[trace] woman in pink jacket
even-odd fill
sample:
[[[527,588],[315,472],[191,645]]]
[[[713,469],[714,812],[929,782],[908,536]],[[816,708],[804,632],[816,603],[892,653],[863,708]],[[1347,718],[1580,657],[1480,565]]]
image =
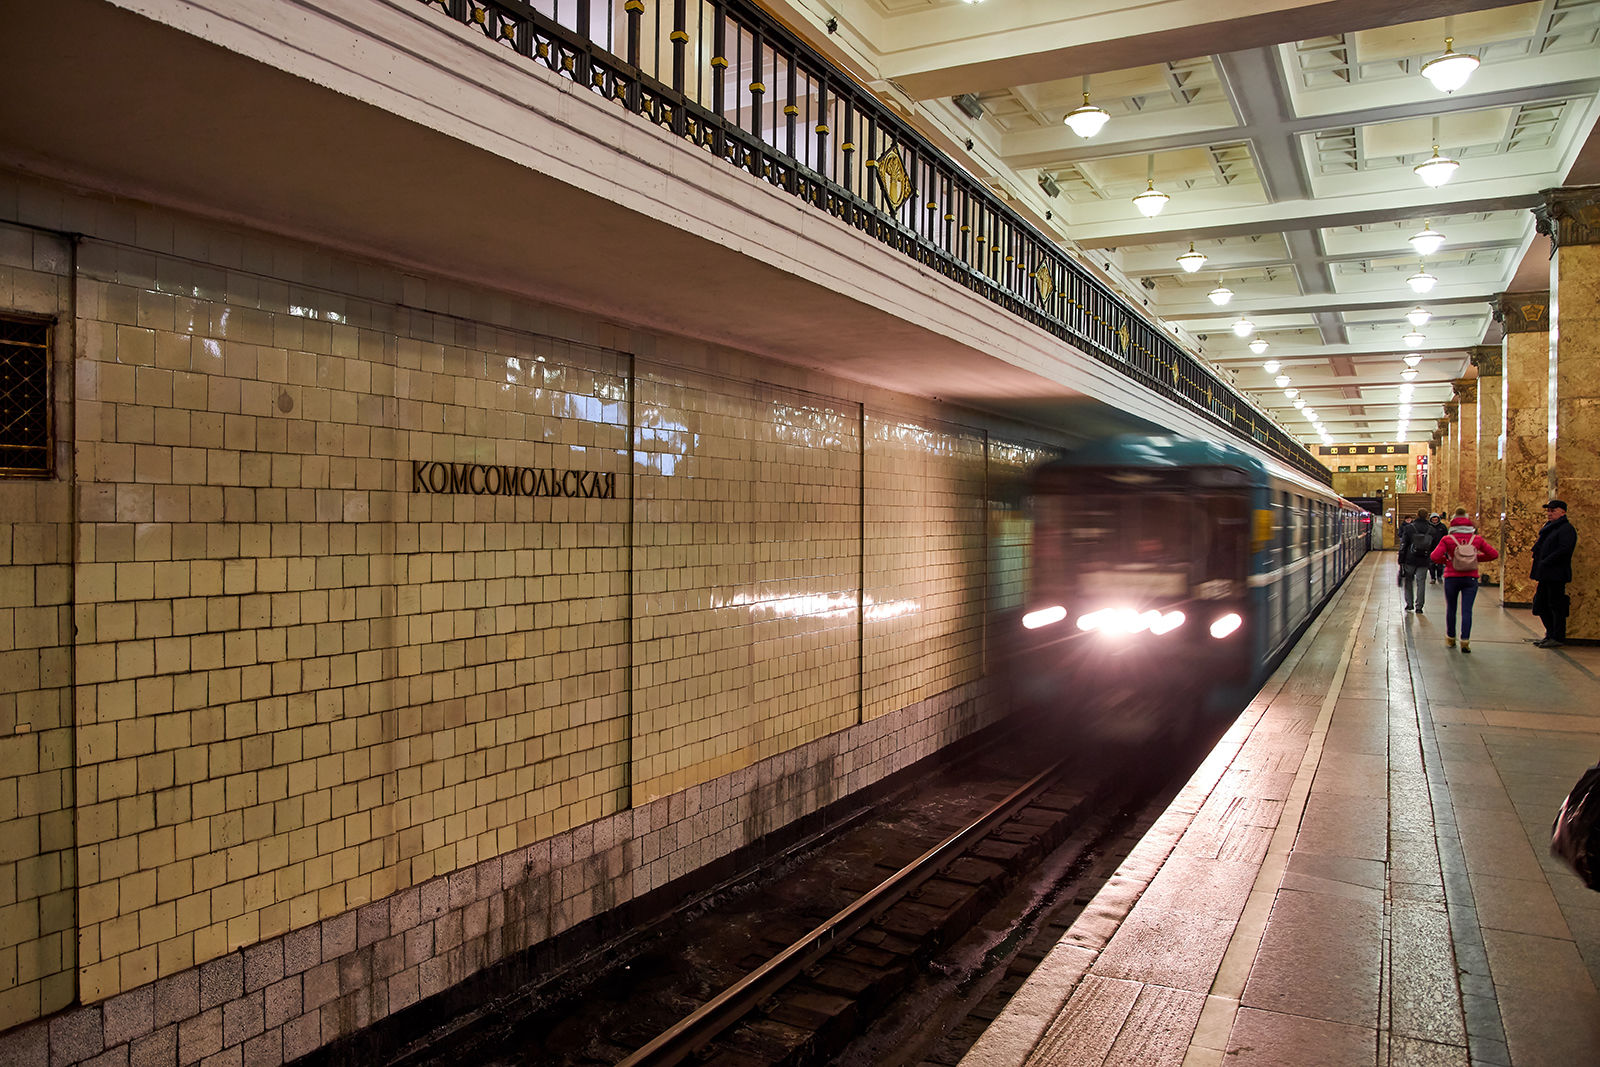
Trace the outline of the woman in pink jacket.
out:
[[[1444,592],[1446,599],[1446,647],[1456,647],[1457,600],[1461,606],[1460,648],[1463,653],[1470,653],[1470,637],[1473,605],[1478,587],[1478,567],[1481,562],[1495,560],[1498,552],[1476,532],[1464,508],[1458,508],[1449,523],[1447,533],[1434,548],[1430,556],[1432,562],[1444,564]]]

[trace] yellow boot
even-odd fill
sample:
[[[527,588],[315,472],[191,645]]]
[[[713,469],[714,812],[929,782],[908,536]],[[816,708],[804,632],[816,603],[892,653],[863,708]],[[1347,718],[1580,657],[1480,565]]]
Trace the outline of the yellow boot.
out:
[[[1445,641],[1447,648],[1454,648],[1456,644],[1456,640],[1454,637],[1446,636]]]
[[[1460,643],[1461,651],[1464,653],[1471,653],[1470,645],[1470,641],[1467,639],[1462,639]]]

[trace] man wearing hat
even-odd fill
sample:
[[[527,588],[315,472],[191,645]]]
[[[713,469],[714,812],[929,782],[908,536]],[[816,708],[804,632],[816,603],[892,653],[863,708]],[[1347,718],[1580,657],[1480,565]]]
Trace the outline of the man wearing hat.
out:
[[[1559,648],[1565,642],[1567,617],[1570,602],[1564,588],[1571,579],[1571,560],[1577,539],[1575,529],[1566,517],[1566,502],[1553,498],[1544,506],[1547,520],[1540,530],[1532,550],[1532,565],[1530,575],[1537,583],[1531,611],[1544,623],[1545,637],[1534,644],[1542,648]]]

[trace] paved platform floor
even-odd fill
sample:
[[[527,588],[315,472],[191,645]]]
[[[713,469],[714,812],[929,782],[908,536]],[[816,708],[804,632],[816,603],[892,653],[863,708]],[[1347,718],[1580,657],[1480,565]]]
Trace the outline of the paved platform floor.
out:
[[[1600,648],[1538,649],[1539,623],[1526,609],[1502,609],[1498,589],[1480,590],[1470,655],[1444,645],[1443,585],[1430,586],[1424,615],[1404,612],[1391,553],[1375,553],[1363,563],[1137,848],[966,1057],[962,1066],[1275,1067],[1465,1067],[1469,1064],[1566,1067],[1600,1063],[1600,897],[1547,854],[1551,820],[1570,786],[1600,755]]]

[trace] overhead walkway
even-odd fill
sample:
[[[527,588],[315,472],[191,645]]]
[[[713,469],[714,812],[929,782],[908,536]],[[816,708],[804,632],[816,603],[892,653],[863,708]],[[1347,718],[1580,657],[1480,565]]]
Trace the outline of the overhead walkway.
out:
[[[1424,614],[1404,612],[1389,553],[1366,560],[1143,840],[965,1058],[962,1067],[1085,1065],[1233,1065],[1237,1067],[1513,1064],[1518,1066],[1600,1064],[1600,899],[1547,853],[1551,819],[1574,780],[1600,756],[1600,648],[1535,649],[1537,619],[1480,595],[1469,654],[1445,645],[1442,585],[1431,586]]]

